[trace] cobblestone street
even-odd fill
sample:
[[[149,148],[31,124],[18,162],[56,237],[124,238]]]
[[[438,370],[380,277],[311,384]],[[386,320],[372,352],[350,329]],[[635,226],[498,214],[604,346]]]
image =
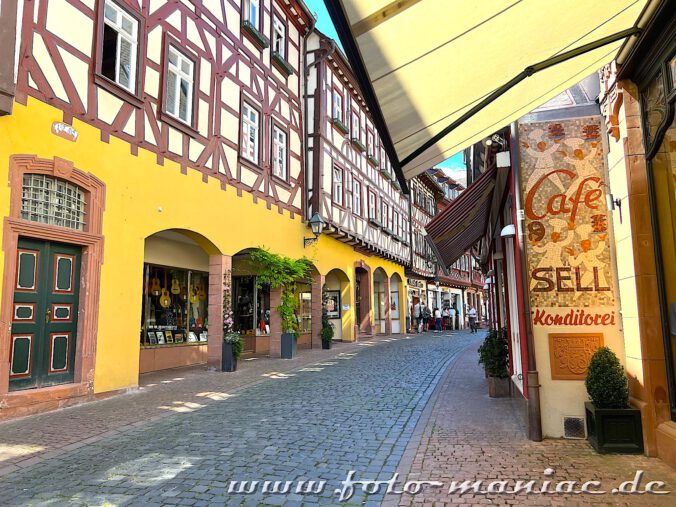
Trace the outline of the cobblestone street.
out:
[[[660,461],[639,456],[597,456],[584,441],[529,442],[524,436],[509,400],[489,400],[482,372],[476,363],[476,349],[482,336],[465,333],[376,339],[358,344],[337,344],[333,351],[304,351],[293,361],[261,359],[246,361],[235,374],[206,373],[199,369],[180,370],[142,379],[143,389],[130,394],[0,425],[1,505],[306,505],[339,503],[335,491],[351,469],[357,479],[388,480],[398,471],[401,484],[405,479],[442,481],[498,478],[542,481],[544,468],[555,468],[555,480],[599,480],[611,487],[632,478],[636,469],[646,470],[645,481],[658,480],[676,485],[676,474]],[[346,504],[414,503],[523,504],[525,496],[448,495],[445,489],[426,490],[414,497],[378,494],[367,496],[358,488]],[[327,480],[325,489],[319,494],[265,494],[259,489],[253,495],[227,493],[231,480]],[[529,499],[544,505],[596,501],[606,505],[617,503],[617,497],[563,497]],[[673,498],[652,496],[619,499],[634,504],[637,498],[648,505],[670,505]]]

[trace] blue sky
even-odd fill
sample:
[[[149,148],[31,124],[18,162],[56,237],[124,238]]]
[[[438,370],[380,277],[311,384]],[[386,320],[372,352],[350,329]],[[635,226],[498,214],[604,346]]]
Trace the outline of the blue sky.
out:
[[[324,0],[304,0],[311,12],[315,14],[317,18],[317,28],[323,33],[335,39],[342,48],[342,46],[325,5]],[[462,157],[462,153],[458,153],[436,166],[444,168],[447,174],[458,181],[465,183],[465,168]]]

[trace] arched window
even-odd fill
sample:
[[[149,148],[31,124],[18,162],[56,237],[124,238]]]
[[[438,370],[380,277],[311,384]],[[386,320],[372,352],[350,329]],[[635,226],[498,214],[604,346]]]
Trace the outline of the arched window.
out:
[[[85,192],[77,186],[66,181],[42,174],[29,174],[23,174],[23,181],[21,211],[21,218],[36,222],[79,230],[84,230],[85,200]]]

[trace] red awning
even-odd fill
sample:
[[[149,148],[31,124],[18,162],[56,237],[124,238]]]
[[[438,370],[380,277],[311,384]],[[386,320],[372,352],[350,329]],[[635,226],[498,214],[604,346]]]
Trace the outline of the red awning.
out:
[[[438,258],[445,266],[449,266],[464,254],[468,248],[477,242],[484,235],[490,213],[493,192],[495,185],[496,168],[493,168],[485,173],[464,191],[445,209],[432,220],[426,227],[428,238],[436,250]]]

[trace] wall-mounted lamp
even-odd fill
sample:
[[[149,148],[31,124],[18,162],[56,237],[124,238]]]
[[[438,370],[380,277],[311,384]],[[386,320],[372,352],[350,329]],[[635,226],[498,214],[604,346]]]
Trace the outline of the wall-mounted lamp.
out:
[[[317,241],[319,236],[322,234],[325,224],[319,213],[315,213],[308,222],[314,236],[313,238],[304,238],[304,247],[307,247]]]
[[[438,290],[440,286],[440,281],[437,276],[436,278],[435,276],[434,283],[437,290]]]
[[[515,226],[514,224],[510,224],[502,228],[500,235],[503,238],[508,238],[516,236],[516,231]]]

